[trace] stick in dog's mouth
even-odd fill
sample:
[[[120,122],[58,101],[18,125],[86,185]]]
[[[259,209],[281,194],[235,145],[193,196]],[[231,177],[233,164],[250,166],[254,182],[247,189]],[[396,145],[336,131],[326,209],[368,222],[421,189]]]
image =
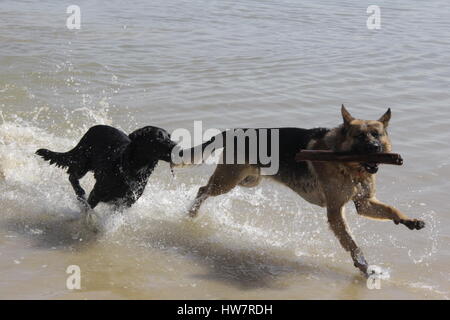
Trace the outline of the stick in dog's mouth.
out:
[[[296,154],[295,159],[297,162],[302,161],[332,162],[356,162],[361,163],[362,167],[369,173],[373,174],[377,172],[379,164],[403,165],[403,159],[399,154],[393,153],[376,153],[358,154],[346,152],[335,152],[328,150],[301,150]]]

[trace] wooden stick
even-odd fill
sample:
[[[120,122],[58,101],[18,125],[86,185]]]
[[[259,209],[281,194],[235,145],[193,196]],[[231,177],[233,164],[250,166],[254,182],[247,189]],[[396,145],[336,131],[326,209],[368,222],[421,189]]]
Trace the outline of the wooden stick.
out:
[[[397,165],[402,165],[403,161],[402,157],[398,154],[394,153],[380,153],[362,154],[358,154],[346,152],[335,152],[328,150],[301,150],[296,154],[295,159],[297,162],[304,161],[315,161],[322,162],[326,161],[349,162],[372,163],[377,163]]]

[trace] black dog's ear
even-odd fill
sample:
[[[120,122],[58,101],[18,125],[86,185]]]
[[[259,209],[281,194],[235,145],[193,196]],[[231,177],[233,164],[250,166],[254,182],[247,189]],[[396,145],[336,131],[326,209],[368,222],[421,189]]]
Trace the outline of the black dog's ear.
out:
[[[129,138],[133,141],[142,138],[146,136],[148,136],[152,129],[152,127],[151,126],[147,126],[136,130],[130,134],[129,133]]]
[[[354,119],[351,115],[347,110],[343,104],[342,103],[341,109],[341,113],[343,118],[344,126],[347,127],[349,126],[350,122],[354,120]]]
[[[378,121],[383,123],[385,129],[386,128],[388,127],[391,116],[391,110],[389,107],[388,109],[385,114],[384,114],[380,117]]]

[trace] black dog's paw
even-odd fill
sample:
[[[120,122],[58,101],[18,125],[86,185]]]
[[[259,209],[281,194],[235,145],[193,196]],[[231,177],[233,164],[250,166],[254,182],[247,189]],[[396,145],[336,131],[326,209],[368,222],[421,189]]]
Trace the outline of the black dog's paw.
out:
[[[80,206],[80,208],[82,212],[86,212],[91,209],[91,208],[89,204],[85,198],[86,197],[83,197],[77,196],[77,199]]]
[[[419,230],[425,227],[425,222],[421,220],[417,219],[413,219],[411,220],[400,220],[399,222],[403,224],[409,228],[411,230]]]

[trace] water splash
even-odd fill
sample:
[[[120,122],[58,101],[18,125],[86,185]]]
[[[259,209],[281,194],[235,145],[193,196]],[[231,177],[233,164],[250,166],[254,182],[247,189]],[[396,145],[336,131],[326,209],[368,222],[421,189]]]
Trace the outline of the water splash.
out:
[[[188,179],[170,175],[167,164],[160,164],[152,176],[142,198],[131,208],[122,213],[113,213],[107,205],[101,204],[95,210],[99,220],[100,234],[94,236],[82,222],[79,206],[64,171],[50,166],[33,154],[37,148],[46,147],[62,151],[71,149],[78,141],[79,136],[72,133],[57,134],[41,128],[39,120],[47,110],[39,108],[30,121],[19,118],[8,119],[4,114],[0,114],[0,185],[2,189],[0,200],[4,209],[0,223],[9,227],[13,225],[28,237],[48,240],[49,229],[52,233],[51,246],[71,247],[94,240],[130,247],[149,247],[188,256],[199,250],[208,251],[213,246],[226,244],[228,249],[245,250],[263,257],[276,257],[282,261],[303,261],[312,259],[333,269],[340,265],[351,269],[350,259],[329,230],[323,210],[306,203],[292,192],[269,181],[264,181],[257,189],[237,188],[225,196],[210,198],[201,209],[199,218],[194,221],[186,218],[186,212],[199,187],[205,183],[209,173],[204,173],[211,168],[199,168]],[[408,256],[416,265],[429,264],[437,253],[438,240],[437,223],[434,212],[424,213],[423,219],[427,220],[430,236],[430,248],[415,249],[404,240],[395,235],[387,233],[367,232],[371,227],[370,222],[357,217],[351,209],[348,213],[353,234],[364,247],[370,248],[370,260],[374,262],[393,260],[383,251],[387,244],[394,245],[394,249],[409,250]],[[90,119],[88,123],[106,123],[113,124],[106,109],[94,110],[84,107],[73,111],[72,115],[81,115]],[[90,190],[95,181],[89,173],[82,183],[86,190]],[[382,279],[387,281],[391,272],[388,267],[383,267],[388,277]],[[67,121],[71,123],[69,115]]]

